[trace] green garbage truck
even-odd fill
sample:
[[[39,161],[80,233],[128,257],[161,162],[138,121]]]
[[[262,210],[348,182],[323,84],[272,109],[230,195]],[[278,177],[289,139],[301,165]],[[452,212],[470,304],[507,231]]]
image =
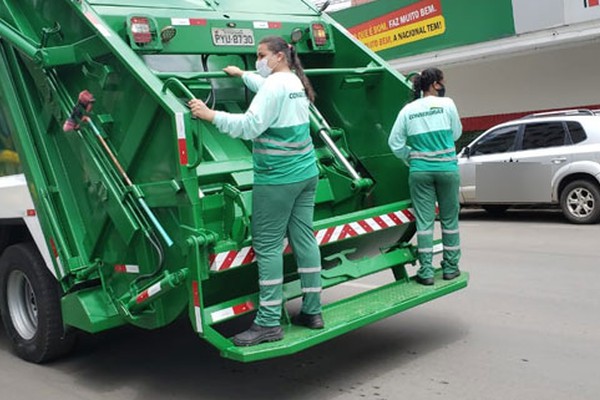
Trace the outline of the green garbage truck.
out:
[[[328,15],[305,0],[0,0],[0,307],[8,339],[19,357],[32,362],[44,362],[68,353],[78,332],[96,333],[125,325],[157,330],[181,318],[189,318],[191,329],[229,358],[246,363],[294,353],[467,286],[468,274],[426,288],[417,284],[405,266],[416,263],[416,248],[410,243],[416,231],[408,191],[406,167],[391,155],[386,139],[399,109],[411,99],[411,87],[402,76],[350,35]],[[324,291],[381,271],[389,271],[390,283],[326,303],[323,310],[325,329],[315,331],[291,325],[287,311],[283,313],[284,340],[250,347],[235,347],[224,325],[257,309],[259,288],[250,228],[253,181],[252,144],[223,135],[211,124],[193,118],[186,103],[193,98],[203,99],[212,109],[243,113],[253,98],[241,80],[222,72],[228,64],[252,71],[260,39],[277,34],[295,45],[318,96],[311,108],[310,123],[319,171],[314,226],[323,261],[322,278]],[[283,242],[285,301],[302,297],[291,247]]]

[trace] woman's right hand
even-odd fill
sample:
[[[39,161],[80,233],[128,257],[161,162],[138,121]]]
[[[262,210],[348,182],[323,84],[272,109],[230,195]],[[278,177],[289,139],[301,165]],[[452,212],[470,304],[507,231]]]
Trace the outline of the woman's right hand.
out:
[[[243,74],[245,72],[238,67],[236,66],[228,66],[223,69],[223,71],[226,73],[231,76],[237,77],[241,77]]]

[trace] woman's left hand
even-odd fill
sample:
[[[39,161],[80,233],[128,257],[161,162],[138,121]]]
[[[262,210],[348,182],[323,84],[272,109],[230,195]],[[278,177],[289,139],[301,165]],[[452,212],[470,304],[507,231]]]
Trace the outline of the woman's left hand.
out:
[[[188,102],[188,106],[189,106],[194,117],[211,122],[214,120],[215,111],[208,108],[206,104],[201,100],[197,99],[193,99]]]

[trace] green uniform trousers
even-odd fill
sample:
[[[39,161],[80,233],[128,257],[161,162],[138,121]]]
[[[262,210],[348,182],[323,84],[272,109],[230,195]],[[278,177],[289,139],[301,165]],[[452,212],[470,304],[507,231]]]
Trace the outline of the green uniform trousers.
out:
[[[461,255],[458,220],[460,206],[459,201],[459,191],[460,177],[458,172],[409,172],[410,193],[415,213],[417,230],[418,256],[420,267],[417,273],[422,279],[433,278],[434,270],[432,263],[433,253],[433,237],[436,201],[439,207],[439,216],[442,229],[443,259],[441,264],[444,273],[452,273],[458,270]]]
[[[280,185],[255,185],[253,189],[253,207],[252,224],[253,246],[257,258],[259,273],[259,307],[255,323],[262,326],[270,327],[280,325],[283,297],[283,260],[284,240],[286,233],[293,251],[300,278],[303,297],[302,312],[309,314],[321,314],[321,262],[320,251],[313,230],[313,220],[315,195],[318,177],[296,183]]]

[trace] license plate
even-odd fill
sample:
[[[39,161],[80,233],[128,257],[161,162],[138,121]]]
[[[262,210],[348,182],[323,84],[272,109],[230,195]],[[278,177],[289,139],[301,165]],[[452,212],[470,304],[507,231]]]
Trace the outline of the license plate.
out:
[[[215,46],[254,46],[255,44],[254,35],[253,30],[249,29],[215,28],[212,28],[212,36],[213,42]]]

